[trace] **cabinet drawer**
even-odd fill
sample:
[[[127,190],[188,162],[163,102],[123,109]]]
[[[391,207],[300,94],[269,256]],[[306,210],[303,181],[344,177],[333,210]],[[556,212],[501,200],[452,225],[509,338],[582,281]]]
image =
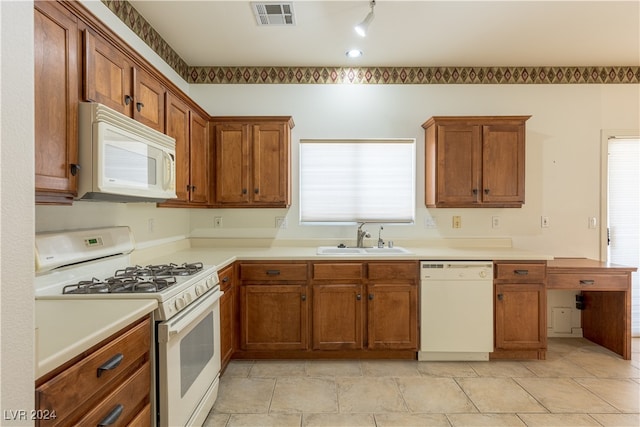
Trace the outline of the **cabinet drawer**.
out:
[[[363,269],[364,265],[361,263],[320,263],[318,264],[313,264],[312,269],[312,278],[317,280],[330,279],[361,279],[363,276]]]
[[[231,265],[226,267],[218,272],[219,279],[220,281],[221,291],[225,292],[232,286],[233,282],[233,265]]]
[[[418,262],[373,262],[368,264],[368,278],[371,280],[417,280],[419,276]]]
[[[544,263],[495,263],[495,277],[498,281],[513,283],[539,283],[544,282],[546,266]]]
[[[149,396],[151,384],[150,379],[150,366],[147,361],[141,368],[128,378],[117,388],[100,402],[76,424],[81,426],[98,425],[107,425],[105,421],[110,417],[113,421],[109,425],[118,426],[128,425],[128,422],[137,416],[139,412],[143,411],[146,405],[149,401]],[[150,417],[149,419],[140,421],[146,421],[146,425],[150,424]],[[145,425],[145,423],[141,422],[140,425]]]
[[[240,276],[241,280],[278,281],[288,280],[305,281],[307,280],[307,264],[293,264],[276,263],[272,264],[240,264]]]
[[[121,335],[43,384],[36,391],[36,409],[55,411],[59,417],[73,412],[81,402],[87,402],[93,397],[105,391],[124,373],[142,360],[148,361],[148,354],[151,348],[150,337],[150,320],[147,319]]]
[[[553,289],[593,290],[628,290],[629,284],[629,279],[628,275],[610,274],[586,273],[566,274],[550,273],[548,276],[548,288]]]

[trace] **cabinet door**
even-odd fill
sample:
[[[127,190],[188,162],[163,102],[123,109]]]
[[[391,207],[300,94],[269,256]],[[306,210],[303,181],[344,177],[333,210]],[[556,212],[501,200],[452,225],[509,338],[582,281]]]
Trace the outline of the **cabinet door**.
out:
[[[438,125],[437,138],[436,204],[471,204],[478,203],[479,199],[481,170],[480,152],[481,135],[480,126],[474,125],[460,125],[450,124],[448,125]]]
[[[252,125],[252,186],[251,190],[254,204],[276,205],[286,207],[290,204],[290,192],[288,187],[290,166],[289,161],[289,149],[288,126],[283,123],[260,123]]]
[[[217,124],[215,128],[216,178],[216,202],[222,204],[246,204],[249,200],[248,188],[249,130],[249,125],[243,124]]]
[[[368,286],[368,348],[373,349],[418,349],[418,319],[417,286],[413,284],[393,284],[375,283]]]
[[[132,67],[125,55],[112,45],[96,35],[87,30],[85,34],[85,45],[86,49],[85,58],[85,100],[101,103],[131,118],[133,105],[132,88]]]
[[[313,286],[313,350],[347,350],[363,348],[363,339],[362,284],[322,284]]]
[[[191,185],[190,190],[190,202],[205,204],[209,202],[209,183],[208,176],[209,154],[209,148],[208,125],[206,120],[192,110],[190,116],[190,181]]]
[[[496,295],[495,302],[495,334],[496,348],[504,350],[534,350],[546,348],[546,302],[544,284],[520,284],[495,284]]]
[[[242,284],[241,289],[241,349],[246,350],[306,350],[308,346],[308,325],[307,286],[303,284],[274,285],[270,284]]]
[[[160,81],[141,69],[137,68],[133,70],[134,74],[134,90],[133,95],[134,99],[133,118],[142,123],[160,132],[164,133],[165,129],[164,113],[165,113],[164,103],[165,97],[165,90]]]
[[[190,183],[189,179],[190,167],[189,121],[189,107],[180,99],[167,91],[166,102],[166,134],[176,139],[176,144],[175,148],[176,154],[176,193],[178,201],[188,202],[190,191]]]
[[[76,18],[52,2],[35,2],[34,18],[35,108],[35,192],[53,192],[61,195],[69,204],[77,192],[77,180],[74,168],[78,160],[77,110],[79,89],[78,46],[78,28]]]
[[[482,149],[482,167],[483,171],[482,198],[483,203],[515,203],[519,205],[524,203],[525,153],[525,125],[516,125],[497,124],[483,126]]]
[[[233,266],[230,266],[219,272],[219,277],[221,284],[221,289],[224,293],[220,300],[220,342],[222,370],[227,365],[235,349],[234,341],[235,337],[235,328],[236,322],[235,317],[236,313],[235,300],[235,288],[233,272]]]

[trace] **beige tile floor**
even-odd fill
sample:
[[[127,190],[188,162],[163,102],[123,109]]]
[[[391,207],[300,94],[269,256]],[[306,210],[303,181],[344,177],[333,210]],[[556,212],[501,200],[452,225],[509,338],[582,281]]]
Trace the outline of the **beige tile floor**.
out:
[[[208,427],[219,426],[524,426],[640,426],[640,337],[633,340],[633,358],[627,362],[607,350],[581,338],[551,339],[546,361],[436,362],[398,361],[232,361],[222,375],[218,398],[204,425]]]

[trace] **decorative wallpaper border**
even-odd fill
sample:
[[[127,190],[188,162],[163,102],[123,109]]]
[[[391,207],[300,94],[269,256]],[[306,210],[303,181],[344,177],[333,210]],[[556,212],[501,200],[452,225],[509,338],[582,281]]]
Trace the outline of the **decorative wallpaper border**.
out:
[[[134,32],[188,83],[199,84],[640,84],[640,66],[595,66],[577,67],[559,66],[539,67],[533,66],[465,67],[275,67],[262,66],[254,67],[210,66],[201,67],[189,66],[131,4],[126,0],[101,0],[110,10]]]
[[[603,83],[640,83],[640,67],[626,66],[602,67],[507,67],[369,67],[357,68],[335,67],[191,67],[188,82],[193,83],[220,84],[560,84]]]

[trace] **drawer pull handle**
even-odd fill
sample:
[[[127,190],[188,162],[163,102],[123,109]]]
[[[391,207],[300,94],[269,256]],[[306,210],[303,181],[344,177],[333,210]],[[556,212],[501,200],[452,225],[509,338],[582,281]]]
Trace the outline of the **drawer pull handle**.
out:
[[[117,404],[106,417],[103,418],[98,424],[99,427],[102,426],[108,426],[114,424],[120,416],[122,414],[124,407],[122,404]]]
[[[266,273],[268,275],[273,276],[280,275],[280,270],[267,270]]]
[[[578,282],[582,285],[593,285],[595,284],[595,280],[589,279],[582,279]]]
[[[103,371],[113,370],[113,369],[117,368],[122,361],[124,357],[122,353],[118,353],[106,362],[101,366],[97,368],[97,376],[98,378],[102,375]]]
[[[513,270],[516,275],[528,275],[528,270],[522,269]]]

